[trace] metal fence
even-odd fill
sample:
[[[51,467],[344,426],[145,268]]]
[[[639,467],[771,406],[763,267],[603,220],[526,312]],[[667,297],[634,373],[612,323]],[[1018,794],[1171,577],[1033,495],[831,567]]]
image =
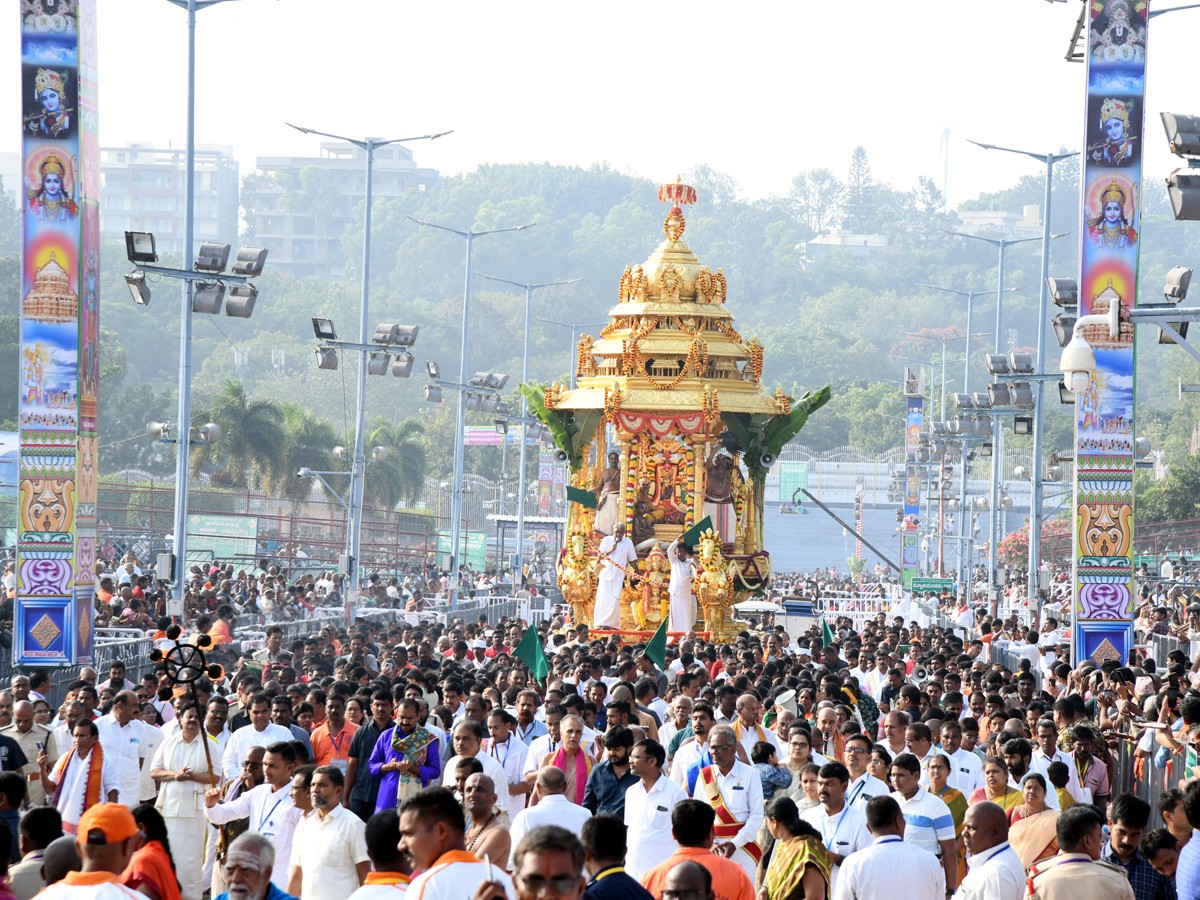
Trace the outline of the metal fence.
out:
[[[1122,739],[1116,750],[1116,762],[1113,772],[1113,782],[1110,795],[1114,797],[1124,794],[1133,794],[1149,803],[1152,809],[1157,809],[1159,799],[1170,789],[1179,787],[1188,777],[1188,767],[1176,756],[1168,768],[1156,768],[1153,763],[1154,750],[1145,762],[1142,773],[1138,776],[1135,753],[1137,744],[1132,740]],[[1160,748],[1155,744],[1155,752]]]

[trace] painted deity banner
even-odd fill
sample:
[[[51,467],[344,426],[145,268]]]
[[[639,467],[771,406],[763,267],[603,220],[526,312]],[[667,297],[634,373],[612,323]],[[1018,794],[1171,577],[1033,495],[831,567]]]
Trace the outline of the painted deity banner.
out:
[[[13,662],[24,665],[71,665],[91,659],[92,648],[97,485],[98,291],[99,161],[96,86],[95,0],[20,0],[21,50],[23,217],[22,297],[20,343],[17,573]]]
[[[1134,0],[1092,0],[1088,7],[1090,15],[1086,78],[1084,153],[1081,184],[1081,276],[1079,280],[1080,315],[1103,314],[1118,304],[1122,314],[1118,336],[1110,336],[1107,326],[1087,326],[1082,331],[1095,352],[1097,370],[1086,391],[1078,396],[1075,408],[1077,502],[1074,547],[1075,622],[1073,635],[1076,658],[1128,660],[1132,642],[1136,592],[1133,585],[1134,366],[1134,329],[1126,313],[1135,306],[1138,266],[1148,4]]]
[[[921,481],[917,458],[919,439],[923,425],[923,409],[924,397],[911,395],[907,400],[907,410],[905,444],[906,461],[903,506],[904,520],[901,530],[901,573],[903,586],[908,589],[919,570],[919,526],[914,524],[920,515],[920,487]]]

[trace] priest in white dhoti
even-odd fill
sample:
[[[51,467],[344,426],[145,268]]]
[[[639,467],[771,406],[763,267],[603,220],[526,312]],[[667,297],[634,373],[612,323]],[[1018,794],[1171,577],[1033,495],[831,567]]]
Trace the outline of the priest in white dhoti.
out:
[[[696,617],[696,603],[693,593],[693,583],[695,575],[695,564],[691,557],[691,550],[678,537],[669,547],[667,553],[671,568],[671,573],[668,587],[669,593],[669,617],[668,632],[688,632],[693,627]]]
[[[627,571],[638,557],[632,541],[627,538],[625,524],[620,521],[615,527],[612,535],[607,536],[601,541],[599,549],[600,564],[593,627],[602,628],[620,628],[620,597]]]

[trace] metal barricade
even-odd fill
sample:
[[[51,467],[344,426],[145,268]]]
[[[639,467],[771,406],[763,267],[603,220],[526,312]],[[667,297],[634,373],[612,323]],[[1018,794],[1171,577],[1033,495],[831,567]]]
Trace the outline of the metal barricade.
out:
[[[1152,634],[1147,636],[1146,642],[1149,646],[1150,653],[1159,667],[1165,667],[1168,654],[1178,649],[1185,654],[1190,662],[1195,657],[1197,641],[1185,641],[1171,635],[1164,635]]]
[[[1020,662],[1028,658],[1012,650],[1007,646],[997,646],[993,644],[990,650],[990,659],[993,664],[999,665],[1015,673],[1018,669]],[[1036,690],[1041,692],[1043,685],[1043,673],[1038,663],[1032,663],[1031,672],[1035,679]]]

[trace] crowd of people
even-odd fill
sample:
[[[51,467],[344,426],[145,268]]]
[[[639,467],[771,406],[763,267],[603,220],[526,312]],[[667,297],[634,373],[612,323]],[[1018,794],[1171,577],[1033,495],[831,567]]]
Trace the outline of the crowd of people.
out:
[[[694,630],[660,650],[557,618],[531,625],[518,621],[361,620],[349,627],[317,621],[299,638],[268,624],[262,644],[239,642],[235,619],[248,610],[220,576],[254,580],[256,597],[302,596],[326,578],[213,569],[198,588],[194,627],[181,634],[138,618],[163,651],[177,642],[196,644],[225,665],[221,675],[178,686],[159,667],[135,681],[116,660],[101,673],[85,667],[52,709],[46,672],[16,675],[0,701],[0,839],[12,844],[0,897],[150,896],[164,900],[298,900],[585,897],[591,900],[891,900],[898,888],[914,900],[1014,900],[1076,889],[1122,900],[1200,900],[1200,782],[1164,792],[1157,806],[1117,789],[1127,764],[1148,780],[1195,766],[1191,735],[1200,725],[1200,699],[1184,654],[1135,666],[1070,660],[1065,633],[1053,616],[1036,625],[940,600],[946,627],[930,626],[903,595],[868,619],[828,616],[799,635],[768,619],[753,622],[731,643],[714,644]],[[136,562],[107,603],[119,620],[133,607]],[[380,605],[406,605],[399,584],[373,585]],[[1011,671],[995,661],[1001,646],[1020,662]]]

